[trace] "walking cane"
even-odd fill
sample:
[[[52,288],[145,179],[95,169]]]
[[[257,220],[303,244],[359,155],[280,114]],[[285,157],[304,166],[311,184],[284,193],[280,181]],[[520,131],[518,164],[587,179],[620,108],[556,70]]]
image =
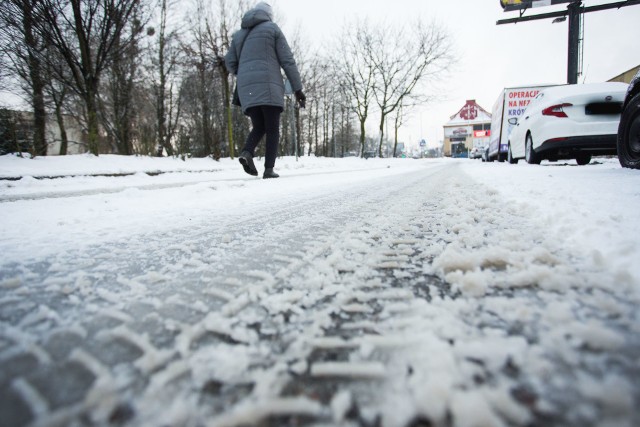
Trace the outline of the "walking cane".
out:
[[[296,103],[295,100],[295,96],[291,85],[288,79],[285,82],[285,95],[288,95],[288,99],[290,104],[289,113],[289,120],[292,137],[292,141],[293,141],[296,160],[297,163],[298,159],[298,150],[296,130],[295,113],[294,111]]]

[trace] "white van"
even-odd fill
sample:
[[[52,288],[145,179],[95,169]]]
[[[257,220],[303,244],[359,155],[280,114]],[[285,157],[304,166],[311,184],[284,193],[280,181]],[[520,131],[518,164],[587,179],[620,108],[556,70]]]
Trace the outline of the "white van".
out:
[[[530,86],[526,86],[507,88],[503,88],[494,104],[492,111],[491,136],[488,153],[488,161],[492,161],[497,160],[502,162],[506,160],[508,151],[508,137],[511,132],[513,125],[509,123],[509,118],[520,118],[528,105],[538,94],[544,88],[556,85],[534,85]]]

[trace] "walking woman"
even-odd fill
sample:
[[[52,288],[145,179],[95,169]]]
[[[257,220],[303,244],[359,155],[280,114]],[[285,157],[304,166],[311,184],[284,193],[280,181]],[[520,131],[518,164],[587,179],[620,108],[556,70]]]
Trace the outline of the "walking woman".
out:
[[[288,43],[280,28],[273,21],[273,12],[269,3],[261,2],[243,16],[240,30],[233,34],[230,48],[225,58],[225,63],[229,72],[237,76],[237,93],[243,112],[251,118],[252,128],[239,159],[246,173],[257,177],[258,172],[253,161],[254,151],[261,139],[266,133],[266,151],[263,178],[276,178],[280,176],[273,171],[278,149],[279,137],[280,115],[284,108],[284,95],[285,89],[281,71],[283,69],[295,93],[296,98],[301,107],[304,108],[306,99],[302,89],[300,74]]]

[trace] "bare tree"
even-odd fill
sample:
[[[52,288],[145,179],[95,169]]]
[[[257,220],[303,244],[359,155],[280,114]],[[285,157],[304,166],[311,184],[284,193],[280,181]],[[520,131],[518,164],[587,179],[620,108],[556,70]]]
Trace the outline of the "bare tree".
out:
[[[237,2],[233,11],[226,0],[221,0],[212,5],[203,0],[197,0],[195,15],[189,22],[190,31],[188,44],[184,46],[189,72],[189,81],[197,87],[195,94],[198,102],[199,129],[194,134],[200,141],[203,148],[202,155],[212,155],[217,161],[226,150],[232,157],[235,151],[234,130],[238,128],[235,123],[233,110],[231,106],[231,96],[229,76],[222,58],[230,43],[230,29],[235,27],[234,22],[238,22],[245,2]],[[222,139],[228,139],[228,148],[221,145]],[[197,111],[190,107],[192,113]],[[194,91],[190,87],[187,91]],[[242,119],[236,115],[236,119]]]
[[[281,149],[285,154],[292,155],[296,153],[302,153],[302,146],[304,143],[303,133],[305,128],[309,121],[308,108],[314,97],[309,90],[309,79],[310,69],[309,65],[317,55],[305,47],[309,44],[302,38],[301,29],[298,25],[288,38],[290,46],[297,64],[307,97],[307,108],[301,109],[292,94],[290,101],[285,103],[285,113],[283,116],[283,123],[285,139]],[[284,22],[286,18],[277,16],[276,20],[279,22]],[[293,123],[290,123],[291,112],[290,109],[293,109]],[[293,125],[293,132],[289,128]]]
[[[108,140],[111,144],[111,149],[119,154],[128,155],[134,154],[134,145],[135,131],[134,126],[137,113],[137,103],[136,94],[137,78],[140,69],[141,51],[137,37],[124,37],[120,36],[115,39],[116,50],[122,53],[113,58],[106,72],[107,80],[99,96],[101,103],[100,108],[102,123],[107,131]],[[138,16],[138,10],[135,10],[127,30],[134,36],[143,32],[144,28]],[[123,39],[126,46],[122,47]]]
[[[451,66],[453,59],[451,52],[450,38],[444,30],[435,24],[427,26],[419,21],[411,26],[379,26],[374,30],[370,32],[372,42],[369,53],[375,74],[375,83],[373,87],[374,96],[380,113],[378,154],[382,158],[382,147],[384,136],[384,126],[387,116],[397,110],[407,98],[421,96],[424,102],[428,101],[428,96],[415,94],[416,87],[430,77],[437,77]]]
[[[71,90],[59,79],[54,78],[54,76],[68,75],[67,67],[55,50],[47,49],[46,51],[47,59],[43,62],[47,70],[46,74],[51,77],[47,81],[47,85],[45,90],[47,97],[53,105],[54,111],[60,134],[60,144],[59,155],[66,155],[68,152],[69,142],[66,130],[66,126],[64,116],[65,107]]]
[[[394,146],[392,154],[393,158],[397,157],[398,136],[398,132],[406,117],[404,109],[405,107],[402,101],[396,110],[396,113],[394,121]]]
[[[45,89],[47,79],[43,65],[43,53],[45,49],[45,42],[38,32],[37,25],[40,20],[37,0],[3,0],[0,4],[0,49],[12,72],[18,76],[33,110],[34,120],[34,125],[32,155],[47,155],[47,146],[45,130],[46,122]]]
[[[174,151],[172,141],[176,134],[180,115],[180,98],[176,93],[176,78],[181,52],[178,43],[178,33],[176,28],[168,28],[168,15],[174,11],[175,5],[166,0],[159,0],[159,19],[157,31],[153,28],[148,31],[148,36],[156,36],[154,45],[150,49],[152,57],[150,74],[152,75],[153,100],[156,112],[156,136],[157,144],[155,156],[161,156],[164,150],[170,156],[174,156]]]
[[[222,84],[222,97],[224,104],[224,111],[225,115],[229,154],[232,159],[235,157],[235,145],[233,115],[233,107],[231,101],[231,93],[230,74],[227,69],[224,62],[224,54],[229,49],[231,42],[231,34],[232,30],[240,22],[243,12],[248,9],[246,1],[237,1],[234,9],[231,9],[227,0],[219,0],[218,7],[218,19],[211,19],[207,21],[207,39],[211,50],[216,58],[215,65]]]
[[[207,50],[206,33],[206,15],[208,11],[207,6],[203,0],[197,0],[195,16],[189,24],[191,31],[190,37],[192,41],[185,48],[190,68],[189,76],[183,82],[183,88],[185,83],[190,82],[188,90],[191,94],[192,103],[195,108],[191,108],[197,129],[193,134],[199,147],[197,155],[207,156],[214,155],[214,134],[212,113],[213,105],[212,99],[213,94],[212,79],[212,53]]]
[[[358,118],[360,126],[360,156],[364,156],[366,136],[366,122],[369,116],[375,81],[375,67],[371,53],[374,48],[375,42],[371,28],[366,21],[361,21],[353,25],[347,25],[338,43],[340,48],[336,50],[338,56],[334,58],[333,62],[339,69],[338,74],[342,76],[342,85],[352,102],[352,107]]]
[[[340,122],[336,137],[340,142],[340,156],[344,156],[346,152],[350,152],[354,150],[352,138],[353,131],[351,119],[353,118],[353,111],[350,107],[350,100],[347,95],[343,84],[340,84],[334,102],[340,113]],[[359,147],[354,147],[358,150],[359,150]]]
[[[86,116],[89,151],[97,156],[99,152],[99,94],[101,78],[112,62],[113,58],[120,56],[128,49],[130,43],[137,34],[136,30],[125,34],[127,27],[140,4],[140,0],[38,0],[41,19],[38,24],[40,33],[44,35],[46,42],[59,52],[60,56],[64,59],[71,73],[72,80],[69,84],[83,100]]]
[[[306,106],[304,114],[299,114],[301,121],[304,120],[306,124],[306,138],[302,137],[302,132],[297,133],[300,136],[299,140],[306,140],[306,144],[308,144],[307,155],[309,155],[313,152],[317,155],[319,154],[318,143],[318,129],[320,125],[319,114],[321,107],[323,85],[321,81],[324,74],[323,68],[325,68],[322,59],[316,55],[301,68],[301,77],[307,98]]]

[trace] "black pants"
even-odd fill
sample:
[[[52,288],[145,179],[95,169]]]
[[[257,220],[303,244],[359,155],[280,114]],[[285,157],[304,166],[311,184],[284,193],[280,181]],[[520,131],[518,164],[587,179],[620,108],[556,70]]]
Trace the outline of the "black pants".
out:
[[[253,155],[256,147],[266,133],[266,143],[265,168],[273,168],[277,154],[279,139],[280,115],[282,111],[280,107],[272,106],[256,106],[248,109],[246,113],[250,117],[252,124],[252,129],[247,139],[244,150],[249,152]]]

